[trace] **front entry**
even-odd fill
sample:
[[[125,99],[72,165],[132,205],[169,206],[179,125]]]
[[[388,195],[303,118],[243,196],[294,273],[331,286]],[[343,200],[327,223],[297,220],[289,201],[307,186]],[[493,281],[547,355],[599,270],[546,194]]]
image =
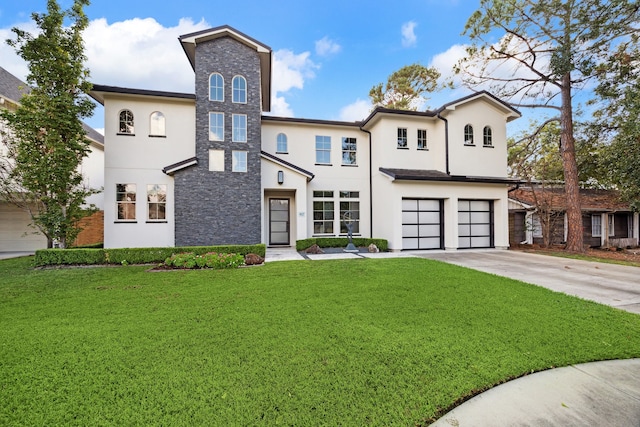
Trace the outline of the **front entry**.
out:
[[[269,245],[290,245],[290,224],[289,199],[283,199],[273,198],[269,200]]]

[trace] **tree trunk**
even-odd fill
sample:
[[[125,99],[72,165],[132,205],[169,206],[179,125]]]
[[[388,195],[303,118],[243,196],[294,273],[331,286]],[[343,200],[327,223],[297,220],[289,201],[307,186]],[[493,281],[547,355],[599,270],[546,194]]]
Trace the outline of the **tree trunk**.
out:
[[[564,173],[568,226],[567,235],[566,250],[570,252],[584,252],[582,216],[579,191],[580,190],[573,132],[573,124],[571,90],[571,76],[569,72],[563,76],[561,94],[562,98],[561,119],[561,134],[560,153],[562,158]]]

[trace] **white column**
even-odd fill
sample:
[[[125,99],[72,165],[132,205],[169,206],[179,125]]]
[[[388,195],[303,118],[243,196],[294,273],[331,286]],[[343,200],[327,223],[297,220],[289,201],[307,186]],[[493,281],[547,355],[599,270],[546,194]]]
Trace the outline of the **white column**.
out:
[[[525,215],[525,242],[523,243],[529,244],[533,244],[533,240],[534,228],[533,218],[534,212],[532,211],[527,211]]]

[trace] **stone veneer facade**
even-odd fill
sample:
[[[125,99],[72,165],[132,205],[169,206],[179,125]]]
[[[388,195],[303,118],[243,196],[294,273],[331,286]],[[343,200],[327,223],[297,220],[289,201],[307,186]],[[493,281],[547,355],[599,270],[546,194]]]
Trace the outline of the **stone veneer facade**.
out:
[[[196,125],[196,157],[199,164],[175,173],[175,246],[238,244],[256,244],[261,242],[261,92],[260,60],[257,51],[230,37],[224,37],[197,44],[195,60]],[[224,141],[209,141],[209,112],[224,112]],[[232,142],[232,114],[247,114],[247,142]],[[222,74],[224,81],[224,102],[209,101],[209,76],[215,72]],[[239,74],[247,81],[247,104],[232,103],[232,79]],[[224,149],[225,168],[223,172],[209,171],[209,149]],[[247,151],[247,172],[232,172],[232,150]]]

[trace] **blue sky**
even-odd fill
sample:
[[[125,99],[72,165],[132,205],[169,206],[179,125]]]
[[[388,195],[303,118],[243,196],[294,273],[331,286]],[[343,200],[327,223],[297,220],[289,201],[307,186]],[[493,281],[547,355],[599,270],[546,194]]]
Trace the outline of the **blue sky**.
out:
[[[221,25],[229,25],[271,47],[274,53],[273,86],[275,94],[272,113],[276,115],[333,120],[359,120],[369,112],[368,91],[374,84],[385,81],[388,75],[402,66],[417,62],[426,65],[437,65],[445,75],[464,52],[463,45],[469,41],[461,34],[467,19],[478,6],[478,0],[404,0],[397,3],[388,1],[326,0],[322,2],[301,0],[261,1],[236,0],[232,2],[183,0],[178,2],[95,0],[85,11],[92,23],[85,33],[87,62],[94,83],[137,88],[193,93],[193,73],[177,39],[179,35]],[[46,0],[3,1],[0,7],[0,38],[4,40],[11,36],[10,28],[17,26],[26,29],[34,28],[29,15],[35,11],[43,12],[46,8]],[[0,65],[23,80],[28,68],[4,42],[0,48]],[[453,99],[470,93],[466,88],[444,91],[433,96],[426,106],[435,108]],[[97,129],[103,128],[102,110],[96,110],[96,116],[87,122]],[[70,7],[71,0],[58,0],[63,8]]]

